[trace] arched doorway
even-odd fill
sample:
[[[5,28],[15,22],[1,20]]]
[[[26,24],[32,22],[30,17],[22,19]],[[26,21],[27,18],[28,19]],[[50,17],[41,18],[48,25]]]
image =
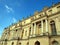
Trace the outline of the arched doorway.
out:
[[[51,29],[52,36],[53,35],[57,35],[56,27],[55,23],[56,22],[52,20],[50,23]]]
[[[52,45],[58,45],[60,44],[56,41],[54,41],[53,40]]]
[[[41,42],[37,41],[36,40],[35,45],[40,45],[40,43]]]

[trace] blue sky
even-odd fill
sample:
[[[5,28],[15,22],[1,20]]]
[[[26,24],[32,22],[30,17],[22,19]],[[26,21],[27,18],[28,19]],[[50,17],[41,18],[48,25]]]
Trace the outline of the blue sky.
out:
[[[32,15],[33,15],[35,11],[40,11],[46,6],[50,7],[52,5],[52,1],[54,4],[60,2],[60,0],[0,0],[0,36],[2,33],[4,28],[7,27],[13,23],[17,22],[17,21],[22,19],[23,17],[27,18],[27,16]]]

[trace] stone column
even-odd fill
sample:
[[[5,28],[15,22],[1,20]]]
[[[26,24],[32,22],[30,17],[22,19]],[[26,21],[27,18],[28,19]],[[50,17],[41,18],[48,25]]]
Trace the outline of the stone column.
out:
[[[45,20],[46,24],[46,33],[48,36],[48,23],[47,19]]]
[[[36,33],[36,23],[34,23],[34,37]]]
[[[43,19],[41,22],[42,34],[40,35],[43,35]]]
[[[48,32],[48,24],[47,19],[45,20],[46,24],[46,32]]]
[[[31,35],[34,33],[32,32],[33,30],[33,24],[31,24]]]

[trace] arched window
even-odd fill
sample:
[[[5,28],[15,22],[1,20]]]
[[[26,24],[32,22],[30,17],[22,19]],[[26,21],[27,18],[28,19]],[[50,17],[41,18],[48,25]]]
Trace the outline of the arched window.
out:
[[[29,45],[29,42],[27,42],[27,45]]]
[[[40,45],[40,43],[41,42],[37,41],[36,40],[35,45]]]
[[[50,22],[50,23],[52,35],[57,35],[56,28],[55,22],[53,21]]]
[[[21,45],[21,43],[18,44]]]
[[[14,42],[12,42],[12,45],[14,45]]]
[[[53,40],[52,45],[58,45],[60,44],[56,41],[54,41]]]

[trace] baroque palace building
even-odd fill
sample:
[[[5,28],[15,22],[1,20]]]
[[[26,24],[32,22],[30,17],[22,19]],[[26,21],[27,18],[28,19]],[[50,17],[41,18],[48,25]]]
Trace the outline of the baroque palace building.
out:
[[[31,15],[30,17],[16,23],[12,25],[7,28],[5,28],[1,37],[0,41],[0,45],[60,45],[60,2],[58,3],[57,3],[53,5],[50,7],[45,7],[41,12],[37,12],[37,10],[32,17]]]

